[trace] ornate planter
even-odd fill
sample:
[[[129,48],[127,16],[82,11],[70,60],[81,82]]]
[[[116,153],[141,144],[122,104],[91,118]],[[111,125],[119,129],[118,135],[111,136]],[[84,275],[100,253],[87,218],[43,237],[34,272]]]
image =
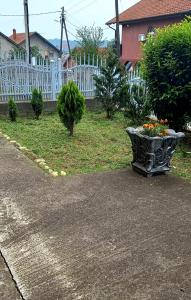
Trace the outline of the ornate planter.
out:
[[[172,131],[174,133],[167,136],[159,137],[160,136],[152,137],[140,134],[140,130],[133,128],[127,128],[127,132],[130,137],[132,143],[133,157],[132,166],[134,170],[147,176],[151,176],[155,174],[165,173],[170,170],[170,161],[172,157],[175,150],[176,146],[180,139],[184,137],[184,133],[180,132],[176,133]]]

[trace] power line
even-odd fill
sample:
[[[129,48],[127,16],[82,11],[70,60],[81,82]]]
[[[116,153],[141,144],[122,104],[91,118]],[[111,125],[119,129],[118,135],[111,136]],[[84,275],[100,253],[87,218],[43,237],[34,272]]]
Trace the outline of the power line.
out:
[[[73,22],[77,23],[81,23],[81,19],[80,21],[77,17],[76,19],[76,15],[75,18],[72,13],[71,15],[71,13],[67,11],[67,16],[68,14],[71,20],[72,18]]]
[[[88,0],[82,0],[76,4],[74,4],[67,9],[70,10],[74,8],[72,7],[76,7],[80,5],[84,2]]]
[[[80,11],[85,9],[90,6],[94,3],[95,3],[95,0],[92,1],[88,4],[86,6],[82,7],[79,9],[77,9],[77,11],[74,9],[73,13],[76,13]]]
[[[60,10],[58,11],[51,11],[47,12],[35,13],[28,15],[31,16],[36,16],[45,15],[57,13],[58,13],[62,12]],[[24,15],[22,14],[0,14],[0,17],[24,17]]]
[[[76,39],[77,39],[76,35],[75,35],[71,32],[68,30],[68,33],[74,37]]]
[[[74,27],[75,29],[79,29],[79,27],[71,22],[67,19],[66,18],[67,23],[68,23]]]
[[[70,23],[67,22],[69,21],[66,21],[67,25],[67,29],[69,25],[69,30],[68,31],[71,35],[77,39],[77,37],[75,33],[74,33],[70,31],[74,29],[70,27]]]

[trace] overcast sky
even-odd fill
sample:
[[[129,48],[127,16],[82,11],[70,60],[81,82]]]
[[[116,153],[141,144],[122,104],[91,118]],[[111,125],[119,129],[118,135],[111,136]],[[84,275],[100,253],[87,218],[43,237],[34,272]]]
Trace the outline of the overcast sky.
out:
[[[95,24],[97,26],[101,26],[104,30],[104,38],[113,39],[113,31],[110,29],[108,30],[105,24],[110,19],[115,16],[115,0],[28,0],[29,8],[29,14],[59,11],[62,6],[65,6],[67,25],[70,39],[75,39],[76,27],[87,25],[88,26]],[[12,29],[16,28],[17,32],[24,32],[24,21],[23,16],[1,16],[4,15],[23,15],[23,0],[1,0],[0,9],[0,31],[9,36],[12,34]],[[59,20],[60,12],[37,16],[30,16],[30,31],[36,31],[43,35],[47,39],[60,37],[60,24],[54,20]],[[121,12],[140,0],[119,0],[119,11]]]

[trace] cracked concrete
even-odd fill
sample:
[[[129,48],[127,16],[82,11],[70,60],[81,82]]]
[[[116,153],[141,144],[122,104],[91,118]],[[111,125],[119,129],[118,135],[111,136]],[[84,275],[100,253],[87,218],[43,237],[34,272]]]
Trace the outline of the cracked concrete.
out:
[[[144,178],[129,169],[118,171],[53,179],[47,175],[13,146],[0,137],[0,248],[21,293],[26,300],[86,299],[95,300],[185,300],[191,300],[191,185],[187,182],[169,175],[151,178]],[[7,278],[7,284],[10,288],[2,299],[9,300],[20,299],[9,274]],[[1,293],[5,290],[0,286]]]
[[[17,285],[14,281],[11,275],[11,273],[2,255],[0,255],[0,299],[3,300],[13,300],[11,299],[17,300],[21,300],[23,299],[17,287]]]

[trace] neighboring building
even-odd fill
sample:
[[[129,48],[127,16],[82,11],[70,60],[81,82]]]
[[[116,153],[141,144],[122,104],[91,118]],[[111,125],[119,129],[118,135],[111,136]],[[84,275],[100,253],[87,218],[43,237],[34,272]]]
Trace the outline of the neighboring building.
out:
[[[69,54],[64,55],[62,57],[62,61],[63,67],[69,69],[67,68],[71,68],[75,66],[76,66],[76,62],[74,58]]]
[[[4,34],[1,31],[0,33],[0,58],[6,58],[10,56],[12,50],[13,51],[15,49],[20,49],[20,48],[17,44]]]
[[[35,46],[39,49],[39,53],[41,54],[44,59],[57,59],[59,56],[59,49],[57,48],[42,36],[37,32],[30,32],[29,37],[30,35],[30,45],[31,47]],[[17,33],[15,29],[13,29],[13,33],[9,38],[18,45],[22,47],[25,47],[25,33]]]
[[[174,23],[178,23],[188,15],[191,15],[191,0],[141,0],[139,2],[120,14],[119,17],[119,22],[122,27],[122,46],[121,61],[125,64],[129,65],[134,64],[142,58],[142,54],[141,43],[144,42],[148,33],[154,34],[156,28],[163,27]],[[116,19],[114,18],[105,24],[110,25],[116,23]]]

